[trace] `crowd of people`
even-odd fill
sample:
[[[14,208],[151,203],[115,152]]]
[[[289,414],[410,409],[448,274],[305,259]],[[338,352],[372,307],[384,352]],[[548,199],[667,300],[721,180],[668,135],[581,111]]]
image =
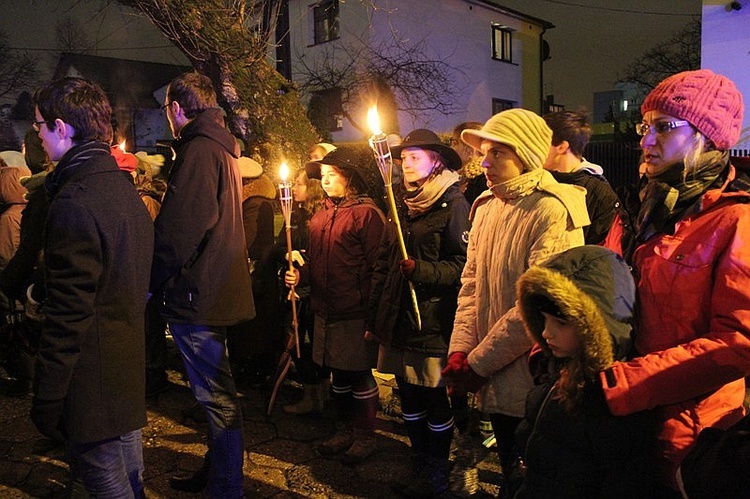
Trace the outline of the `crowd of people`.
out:
[[[560,111],[543,116],[521,108],[503,111],[482,122],[461,122],[445,142],[434,131],[422,128],[388,138],[394,169],[391,204],[374,194],[369,162],[352,148],[322,142],[312,146],[308,162],[293,176],[290,253],[284,231],[274,234],[277,189],[258,161],[244,155],[226,125],[210,79],[193,71],[176,77],[168,86],[163,106],[173,137],[174,161],[162,181],[151,176],[150,159],[113,148],[112,109],[100,85],[72,76],[47,83],[35,93],[34,132],[26,136],[24,164],[13,154],[0,157],[0,298],[9,323],[23,323],[5,342],[4,364],[16,377],[9,393],[34,393],[30,418],[42,435],[66,445],[71,483],[95,497],[144,497],[141,429],[146,425],[146,398],[166,390],[166,331],[174,338],[191,391],[208,424],[207,449],[201,469],[170,479],[171,488],[223,498],[243,497],[244,440],[237,377],[267,384],[282,350],[289,349],[292,320],[302,347],[294,362],[303,397],[281,409],[290,415],[321,413],[329,402],[335,406],[336,431],[317,442],[317,453],[355,466],[378,453],[375,429],[379,390],[372,370],[396,377],[403,424],[411,448],[410,481],[393,489],[402,497],[450,497],[475,493],[450,460],[452,446],[470,446],[469,400],[491,424],[501,467],[499,497],[533,498],[676,497],[743,497],[750,493],[746,477],[721,472],[725,466],[749,466],[744,380],[750,373],[750,204],[750,175],[731,160],[729,151],[739,139],[745,105],[732,80],[704,69],[674,74],[655,86],[642,103],[640,180],[614,192],[601,168],[582,156],[593,131],[584,112]],[[295,300],[296,317],[290,317],[288,300]]]

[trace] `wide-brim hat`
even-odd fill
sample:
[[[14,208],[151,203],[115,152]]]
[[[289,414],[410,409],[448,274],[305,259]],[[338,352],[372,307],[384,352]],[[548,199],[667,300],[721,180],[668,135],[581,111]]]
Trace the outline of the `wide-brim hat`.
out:
[[[262,166],[256,161],[248,157],[243,157],[238,158],[238,163],[241,175],[242,178],[246,178],[251,179],[259,177],[263,172]]]
[[[327,154],[321,160],[308,162],[305,166],[305,171],[309,179],[321,179],[321,165],[325,164],[334,166],[345,170],[349,170],[358,173],[359,167],[358,163],[359,159],[352,151],[340,149],[335,149]]]
[[[401,143],[400,145],[392,147],[391,151],[393,158],[399,159],[403,149],[410,148],[416,148],[430,150],[438,153],[443,160],[444,166],[454,171],[460,169],[462,165],[461,159],[457,152],[450,147],[443,144],[437,134],[427,129],[417,129],[408,134]]]

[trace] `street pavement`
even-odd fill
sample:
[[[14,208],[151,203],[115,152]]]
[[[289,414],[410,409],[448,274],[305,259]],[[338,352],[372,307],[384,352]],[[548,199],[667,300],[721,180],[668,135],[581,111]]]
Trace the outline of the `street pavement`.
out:
[[[249,498],[391,498],[396,496],[391,487],[408,483],[410,467],[408,442],[398,411],[398,399],[391,394],[394,382],[380,379],[381,404],[376,427],[380,452],[362,464],[352,467],[319,455],[315,451],[316,444],[334,432],[333,410],[329,408],[324,414],[316,416],[285,415],[281,409],[284,404],[296,401],[302,394],[300,386],[290,380],[282,386],[271,417],[266,417],[268,389],[249,386],[239,379],[238,386],[242,399],[245,445],[245,495]],[[205,440],[206,425],[181,374],[177,354],[171,345],[169,378],[172,388],[148,400],[148,423],[143,432],[146,495],[150,498],[191,498],[199,495],[173,491],[168,484],[170,476],[199,469],[206,449]],[[30,397],[20,398],[0,394],[0,498],[61,498],[66,496],[67,467],[64,460],[64,450],[38,434],[28,417],[31,402]],[[495,453],[486,452],[483,460],[479,463],[480,491],[472,497],[483,498],[496,496],[499,471]]]

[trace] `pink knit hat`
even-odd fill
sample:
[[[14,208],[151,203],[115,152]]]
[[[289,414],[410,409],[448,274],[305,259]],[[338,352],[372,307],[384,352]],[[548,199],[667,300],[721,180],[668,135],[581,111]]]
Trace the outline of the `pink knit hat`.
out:
[[[656,110],[688,121],[720,150],[728,150],[739,140],[743,119],[744,106],[742,96],[733,82],[726,77],[705,69],[699,70],[682,72],[666,78],[652,90],[643,102],[641,109],[642,114]]]

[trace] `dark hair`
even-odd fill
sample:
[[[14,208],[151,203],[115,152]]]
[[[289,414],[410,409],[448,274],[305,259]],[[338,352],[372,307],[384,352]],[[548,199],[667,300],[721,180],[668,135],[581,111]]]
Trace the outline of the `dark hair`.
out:
[[[470,129],[479,130],[483,127],[482,123],[474,121],[468,121],[460,123],[454,127],[452,134],[460,136],[461,132],[466,129]]]
[[[557,146],[563,141],[568,141],[571,152],[580,159],[592,135],[592,128],[585,113],[581,111],[559,111],[557,112],[549,113],[543,116],[544,120],[553,132],[552,145]]]
[[[175,101],[179,103],[188,119],[192,119],[205,110],[218,107],[216,94],[210,79],[206,76],[195,72],[186,72],[171,81],[167,90],[167,103]]]
[[[71,140],[76,143],[83,143],[95,140],[111,143],[113,134],[111,120],[111,107],[105,92],[98,84],[82,78],[66,77],[51,82],[36,91],[34,97],[34,102],[49,129],[54,129],[54,122],[57,118],[72,126],[75,133]]]

